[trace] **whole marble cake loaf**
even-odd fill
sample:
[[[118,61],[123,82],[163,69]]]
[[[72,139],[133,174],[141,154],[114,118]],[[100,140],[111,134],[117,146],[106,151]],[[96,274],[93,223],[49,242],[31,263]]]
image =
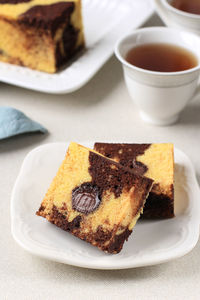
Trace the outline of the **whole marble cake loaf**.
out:
[[[54,73],[68,61],[76,52],[84,47],[84,39],[81,10],[81,0],[31,0],[0,0],[0,60],[6,62],[23,66],[50,73]]]
[[[146,199],[152,186],[152,180],[133,173],[119,164],[104,157],[89,149],[75,143],[71,143],[68,149],[66,156],[46,194],[36,215],[42,216],[52,223],[70,233],[108,253],[116,253],[120,252],[124,243],[128,238],[139,217],[142,212]]]
[[[142,217],[151,218],[170,218],[174,216],[174,157],[173,144],[168,143],[152,144],[131,144],[99,143],[95,143],[94,149],[105,156],[116,161],[124,166],[129,168],[138,174],[146,176],[154,180],[154,183],[151,191],[147,199]]]

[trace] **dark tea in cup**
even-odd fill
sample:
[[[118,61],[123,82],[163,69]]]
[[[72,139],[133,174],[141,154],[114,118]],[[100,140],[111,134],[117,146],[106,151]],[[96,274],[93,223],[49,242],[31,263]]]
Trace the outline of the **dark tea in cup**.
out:
[[[200,0],[172,0],[170,3],[171,5],[177,9],[181,10],[185,12],[193,14],[197,14],[200,15]]]
[[[171,44],[159,43],[154,43],[152,44],[144,44],[136,46],[129,50],[126,56],[126,61],[135,66],[143,69],[158,72],[178,72],[193,68],[198,65],[198,61],[195,55],[190,51],[182,47],[175,45]]]

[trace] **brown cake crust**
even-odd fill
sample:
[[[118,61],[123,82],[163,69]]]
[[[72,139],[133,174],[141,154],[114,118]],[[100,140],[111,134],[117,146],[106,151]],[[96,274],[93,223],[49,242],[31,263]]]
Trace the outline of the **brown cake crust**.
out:
[[[152,145],[150,144],[132,144],[114,143],[116,144],[108,143],[95,143],[94,150],[111,159],[115,159],[118,162],[124,166],[129,168],[135,173],[140,175],[144,175],[148,170],[148,166],[138,161],[137,162],[137,157],[144,154],[147,149]],[[142,218],[170,218],[174,217],[174,187],[172,183],[168,194],[164,194],[160,189],[158,184],[154,182],[151,192],[150,192],[145,205],[143,213]]]

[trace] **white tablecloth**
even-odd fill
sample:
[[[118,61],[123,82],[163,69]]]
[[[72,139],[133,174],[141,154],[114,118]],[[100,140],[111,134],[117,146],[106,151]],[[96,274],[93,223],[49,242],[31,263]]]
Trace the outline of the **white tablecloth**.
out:
[[[179,259],[160,265],[143,268],[114,271],[103,271],[83,269],[49,261],[33,256],[21,248],[12,238],[10,230],[10,199],[12,188],[25,155],[33,148],[44,143],[63,141],[99,140],[114,139],[118,141],[137,142],[172,142],[189,156],[195,166],[197,177],[200,181],[200,96],[193,100],[182,114],[178,124],[168,127],[155,127],[142,123],[137,111],[128,94],[124,84],[121,66],[113,56],[109,61],[89,83],[78,91],[67,95],[48,95],[26,90],[0,83],[0,105],[8,105],[21,110],[33,119],[48,127],[49,135],[36,134],[20,136],[0,142],[0,210],[1,214],[0,221],[0,299],[46,299],[50,300],[69,299],[130,299],[147,300],[156,299],[160,300],[165,299],[196,300],[200,299],[200,241],[191,253]],[[160,24],[159,19],[155,16],[145,25]]]

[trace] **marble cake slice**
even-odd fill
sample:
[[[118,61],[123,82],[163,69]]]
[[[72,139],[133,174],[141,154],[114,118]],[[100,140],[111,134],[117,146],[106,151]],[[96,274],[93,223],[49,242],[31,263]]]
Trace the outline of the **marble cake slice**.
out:
[[[79,238],[91,244],[108,253],[117,253],[121,251],[125,240],[127,240],[143,209],[147,197],[152,186],[152,180],[133,173],[119,164],[104,157],[89,149],[75,143],[70,143],[66,156],[50,186],[36,214],[45,218],[52,223]]]
[[[129,144],[95,143],[94,149],[105,156],[114,160],[124,166],[129,168],[138,174],[146,176],[154,180],[154,183],[145,205],[142,217],[151,218],[169,218],[174,217],[174,155],[173,144],[168,143],[152,144]]]
[[[81,10],[81,0],[61,0],[0,0],[0,61],[11,63],[50,73],[54,73],[65,64],[73,56],[81,49],[84,48],[84,39]]]

